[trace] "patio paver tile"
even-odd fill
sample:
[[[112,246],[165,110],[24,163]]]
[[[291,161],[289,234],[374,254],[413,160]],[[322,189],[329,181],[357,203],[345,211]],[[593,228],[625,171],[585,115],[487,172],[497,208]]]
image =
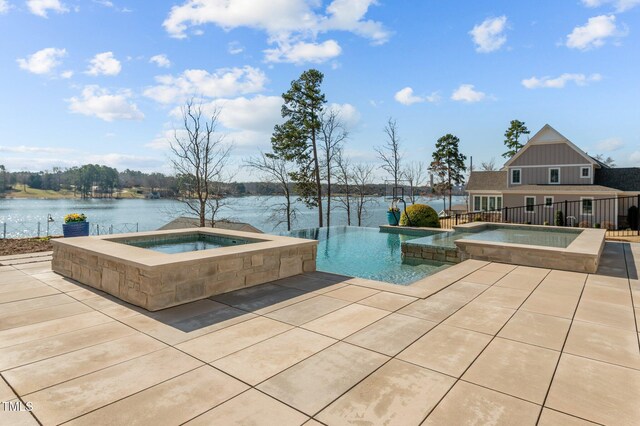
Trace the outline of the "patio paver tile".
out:
[[[189,426],[209,426],[214,424],[229,425],[252,425],[275,426],[296,426],[304,423],[309,418],[301,413],[270,397],[254,389],[251,389],[220,405],[200,416],[186,423]]]
[[[65,294],[57,293],[58,294],[46,295],[42,297],[32,296],[28,299],[1,304],[0,308],[4,314],[7,314],[15,312],[26,312],[52,306],[75,302],[75,300]]]
[[[477,297],[474,302],[477,303],[482,303],[494,306],[513,309],[517,309],[531,293],[530,291],[505,287],[499,287],[493,286],[488,289]]]
[[[573,296],[564,296],[556,295],[536,290],[529,297],[520,308],[520,310],[554,316],[569,319],[573,318],[576,307],[578,303],[579,295]]]
[[[60,294],[60,292],[54,288],[44,285],[29,289],[23,289],[4,292],[0,293],[0,307],[3,307],[11,302],[30,300],[34,298],[51,295]]]
[[[463,281],[459,281],[440,291],[437,295],[440,297],[445,297],[457,300],[464,303],[467,303],[475,298],[480,294],[488,289],[488,285],[474,283]]]
[[[487,347],[474,362],[461,379],[542,405],[552,378],[560,352],[496,337]]]
[[[423,425],[494,425],[517,426],[535,425],[540,412],[541,406],[466,382],[459,381],[444,398],[426,419]]]
[[[246,390],[248,386],[229,376],[208,366],[203,366],[154,386],[76,419],[68,424],[76,426],[83,425],[92,426],[102,424],[138,425],[181,424],[188,420],[233,397]]]
[[[131,335],[43,360],[3,372],[4,376],[20,395],[25,395],[92,372],[165,348],[165,345],[152,338],[142,334],[137,333]]]
[[[464,281],[473,283],[489,285],[493,285],[508,273],[504,272],[498,272],[480,269],[463,278]]]
[[[343,339],[388,315],[388,311],[357,304],[352,304],[302,325],[303,328],[331,337],[338,339]]]
[[[365,379],[318,414],[316,418],[327,424],[378,424],[403,426],[420,423],[448,390],[456,383],[454,378],[398,360],[393,359]]]
[[[598,423],[622,425],[636,425],[640,423],[640,371],[618,366],[563,353],[551,386],[547,400],[545,405],[553,409]]]
[[[452,314],[463,306],[465,302],[449,298],[437,294],[426,299],[419,299],[396,312],[401,314],[408,315],[435,322],[440,322]]]
[[[508,273],[514,270],[517,266],[518,265],[514,265],[503,263],[493,262],[481,268],[481,270],[502,273]]]
[[[397,358],[403,360],[459,378],[467,368],[492,339],[489,335],[448,326],[441,324],[433,329],[398,355]]]
[[[257,317],[247,321],[204,335],[177,345],[176,348],[204,361],[209,363],[286,331],[292,328],[292,326],[270,319],[262,317]]]
[[[485,305],[474,301],[465,306],[446,320],[444,324],[493,335],[497,333],[504,324],[508,321],[515,311],[514,309],[503,308],[495,306]]]
[[[534,290],[536,286],[540,284],[549,271],[545,269],[529,268],[532,270],[522,270],[520,266],[495,283],[494,286],[518,289],[529,291]]]
[[[501,337],[555,350],[560,351],[565,341],[572,320],[563,318],[518,310],[505,326],[497,335]]]
[[[582,300],[575,315],[575,320],[577,320],[620,328],[631,331],[636,331],[636,327],[633,309],[631,305],[627,306],[622,306],[601,301]]]
[[[394,313],[389,315],[348,337],[344,341],[390,356],[394,356],[438,324],[410,316]]]
[[[564,350],[564,352],[631,368],[640,369],[640,351],[638,347],[638,339],[635,331],[629,331],[592,323],[587,323],[580,321],[574,321],[571,328]]]
[[[383,291],[359,301],[358,303],[364,305],[393,312],[411,303],[417,299],[414,297],[392,293]]]
[[[213,366],[253,386],[279,373],[284,370],[335,343],[334,339],[302,329],[295,328],[222,358],[212,363]]]
[[[35,419],[30,412],[24,411],[10,411],[6,410],[2,412],[2,417],[0,417],[0,420],[4,426],[4,424],[12,426],[39,426],[39,423]],[[15,400],[5,401],[8,403],[15,403],[19,401],[18,399],[13,399]]]
[[[337,298],[343,300],[350,302],[356,302],[378,293],[380,291],[372,289],[355,285],[349,285],[332,291],[324,293],[325,296]]]
[[[202,365],[199,361],[183,353],[172,348],[167,348],[75,379],[31,394],[27,397],[34,405],[34,413],[39,420],[45,424],[56,424],[70,420],[123,398],[194,369]]]
[[[543,408],[538,424],[538,426],[591,426],[597,424],[576,417],[547,408]]]
[[[339,342],[332,346],[282,372],[259,385],[258,389],[289,405],[294,407],[309,415],[313,415],[322,409],[387,361],[389,357],[342,342]]]
[[[317,296],[266,314],[264,316],[283,322],[298,326],[318,318],[343,307],[350,303],[345,301],[320,295]]]
[[[54,319],[69,317],[75,315],[92,311],[91,308],[79,302],[47,307],[26,312],[15,312],[4,315],[0,315],[0,330],[4,330],[38,323]]]

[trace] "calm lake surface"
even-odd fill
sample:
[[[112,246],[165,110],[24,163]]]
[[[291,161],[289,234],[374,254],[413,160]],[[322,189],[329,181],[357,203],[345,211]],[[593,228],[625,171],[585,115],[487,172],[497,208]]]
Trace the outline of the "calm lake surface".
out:
[[[47,235],[47,220],[49,213],[54,221],[49,223],[49,235],[62,235],[62,224],[64,215],[74,212],[86,214],[91,225],[91,232],[96,234],[99,228],[101,234],[111,231],[114,233],[155,230],[177,217],[187,214],[182,204],[176,200],[114,199],[91,199],[87,200],[75,199],[47,200],[31,199],[0,199],[0,238],[2,238],[5,224],[7,237],[24,237],[37,235],[39,222],[41,236]],[[270,207],[283,202],[281,197],[248,196],[227,199],[219,217],[236,221],[249,223],[265,232],[276,232],[286,230],[286,225],[277,226],[270,216]],[[363,226],[377,226],[387,222],[386,215],[389,202],[380,197],[370,204]],[[303,229],[317,227],[317,210],[308,209],[301,203],[297,203],[299,213],[293,229]],[[346,213],[342,210],[332,207],[331,226],[347,225]],[[417,202],[431,205],[437,211],[442,210],[443,200],[425,199],[417,199]],[[464,197],[453,197],[453,205],[464,203]],[[357,224],[357,217],[352,213],[352,226]]]

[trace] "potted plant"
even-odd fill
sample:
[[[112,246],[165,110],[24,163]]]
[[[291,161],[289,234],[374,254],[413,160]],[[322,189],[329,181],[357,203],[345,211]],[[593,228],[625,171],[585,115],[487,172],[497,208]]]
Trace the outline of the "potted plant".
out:
[[[400,209],[394,204],[392,204],[389,208],[387,214],[388,224],[392,226],[397,226],[400,218]]]
[[[86,216],[81,213],[72,213],[64,216],[63,233],[64,237],[68,237],[89,236],[89,222],[86,221]]]

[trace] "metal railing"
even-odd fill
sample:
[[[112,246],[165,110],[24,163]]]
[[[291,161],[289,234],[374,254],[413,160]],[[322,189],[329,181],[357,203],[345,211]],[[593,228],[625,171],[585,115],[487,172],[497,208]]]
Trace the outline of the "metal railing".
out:
[[[52,236],[60,236],[63,234],[62,229],[62,224],[60,223],[45,220],[41,221],[7,222],[0,222],[0,239],[13,238],[38,238]],[[90,222],[90,235],[100,235],[139,232],[139,223],[124,223],[110,224],[94,223]]]
[[[607,236],[640,236],[640,220],[639,215],[640,195],[633,196],[605,198],[585,197],[576,201],[568,201],[552,202],[514,207],[505,207],[500,210],[463,213],[451,216],[451,222],[455,225],[478,221],[490,222],[524,224],[562,226],[588,228],[598,228],[607,229]]]

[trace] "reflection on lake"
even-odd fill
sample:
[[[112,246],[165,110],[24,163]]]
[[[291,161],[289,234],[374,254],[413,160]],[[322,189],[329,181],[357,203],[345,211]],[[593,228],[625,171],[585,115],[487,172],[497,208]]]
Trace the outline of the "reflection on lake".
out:
[[[114,226],[114,232],[130,230],[135,230],[136,223],[140,231],[154,230],[181,215],[187,215],[183,205],[176,200],[114,199],[70,199],[50,200],[28,199],[0,199],[0,238],[3,231],[2,224],[7,223],[7,237],[14,237],[35,235],[40,221],[41,235],[46,235],[47,218],[50,213],[55,222],[50,222],[50,234],[55,235],[62,234],[61,227],[65,215],[72,212],[77,212],[86,214],[90,223],[98,225],[103,229],[109,229],[110,224]],[[270,219],[269,207],[283,202],[281,197],[272,197],[246,196],[248,197],[228,198],[218,217],[248,223],[266,232],[270,232],[286,230],[286,225],[276,226]],[[368,206],[368,213],[364,221],[363,226],[377,226],[387,222],[386,213],[389,203],[379,196],[374,203]],[[297,202],[299,213],[293,227],[297,229],[311,228],[317,226],[317,210],[305,208],[303,203]],[[346,225],[346,214],[344,210],[332,209],[331,225]],[[442,210],[443,200],[420,199],[416,202],[429,204],[437,211]],[[464,197],[454,197],[453,205],[464,203]],[[353,213],[352,224],[358,223]],[[132,224],[128,228],[121,224]]]

